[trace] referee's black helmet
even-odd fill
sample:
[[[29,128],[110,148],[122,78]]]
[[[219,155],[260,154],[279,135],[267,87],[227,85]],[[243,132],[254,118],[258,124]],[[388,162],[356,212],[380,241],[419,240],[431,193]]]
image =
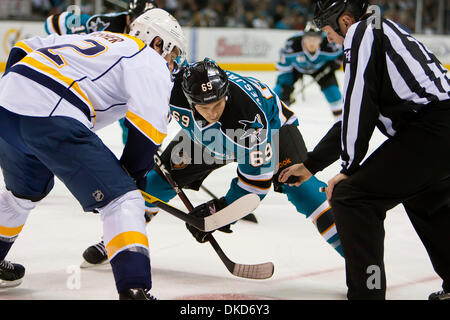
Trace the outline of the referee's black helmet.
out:
[[[182,85],[183,91],[191,107],[196,104],[203,105],[215,102],[225,97],[228,92],[229,82],[228,78],[224,70],[223,70],[211,59],[206,58],[202,61],[193,63],[187,66],[184,70]]]
[[[367,0],[317,0],[315,6],[314,17],[313,21],[317,28],[321,29],[328,24],[334,30],[340,34],[340,29],[338,23],[338,19],[344,11],[348,11],[352,13],[356,21],[357,21],[363,16],[367,9],[369,4]]]
[[[128,14],[130,15],[131,19],[132,20],[133,20],[148,10],[152,9],[157,7],[154,0],[131,0],[128,7]]]

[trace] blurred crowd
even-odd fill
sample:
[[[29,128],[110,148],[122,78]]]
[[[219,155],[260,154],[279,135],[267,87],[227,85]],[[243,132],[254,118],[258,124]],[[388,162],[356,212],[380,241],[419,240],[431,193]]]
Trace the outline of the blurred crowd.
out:
[[[313,0],[155,0],[159,7],[164,8],[175,15],[182,26],[203,27],[230,27],[263,28],[294,29],[300,30],[304,28],[308,20],[312,18],[313,12]],[[371,4],[378,5],[385,17],[389,18],[403,25],[408,31],[415,32],[415,21],[417,0],[371,0]],[[44,17],[52,13],[63,11],[70,4],[74,4],[75,0],[30,0],[33,18]],[[434,34],[438,30],[439,0],[423,0],[422,33]],[[443,17],[445,21],[444,33],[450,34],[450,1],[445,0]],[[82,13],[93,14],[95,10],[93,0],[82,0]],[[120,11],[124,9],[114,4],[118,1],[108,1],[104,0],[105,12]],[[17,2],[18,6],[26,4],[27,0],[0,0],[0,4],[4,2]],[[128,0],[121,0],[122,4]]]

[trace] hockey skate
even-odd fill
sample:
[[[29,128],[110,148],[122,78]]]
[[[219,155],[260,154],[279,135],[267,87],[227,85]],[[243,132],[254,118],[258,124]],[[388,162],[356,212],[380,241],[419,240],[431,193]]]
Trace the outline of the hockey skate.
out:
[[[107,264],[109,261],[108,262],[107,252],[105,247],[103,241],[100,241],[100,242],[87,248],[83,253],[83,256],[84,260],[81,265],[80,267],[83,268],[90,268]]]
[[[130,289],[123,291],[119,293],[119,300],[158,300],[157,298],[153,296],[150,292],[150,290],[146,289],[139,288],[137,289]]]
[[[436,292],[430,294],[428,298],[428,300],[450,300],[450,293],[443,290]]]
[[[22,265],[9,262],[10,261],[2,260],[0,263],[0,288],[6,288],[15,287],[21,284],[25,273],[25,269]]]

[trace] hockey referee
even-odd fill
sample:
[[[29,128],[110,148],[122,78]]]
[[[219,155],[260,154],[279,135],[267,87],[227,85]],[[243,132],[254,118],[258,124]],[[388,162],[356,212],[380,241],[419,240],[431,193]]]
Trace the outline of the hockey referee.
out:
[[[344,87],[344,105],[342,122],[335,125],[308,156],[304,164],[294,166],[285,170],[280,176],[280,182],[286,182],[290,175],[300,176],[300,182],[329,165],[341,156],[343,170],[328,182],[327,195],[333,208],[346,262],[346,273],[349,299],[386,299],[386,281],[383,257],[384,249],[384,221],[387,211],[401,203],[426,249],[436,272],[443,279],[443,290],[430,295],[428,299],[450,299],[450,79],[445,68],[427,48],[393,21],[381,18],[366,0],[320,0],[316,2],[314,23],[327,34],[328,41],[343,44],[345,80]],[[364,161],[375,126],[389,138]]]

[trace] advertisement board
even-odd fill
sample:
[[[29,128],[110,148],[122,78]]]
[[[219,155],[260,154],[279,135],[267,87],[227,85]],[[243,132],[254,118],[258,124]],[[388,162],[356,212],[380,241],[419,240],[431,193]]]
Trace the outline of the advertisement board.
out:
[[[279,56],[279,51],[283,46],[286,40],[298,31],[292,30],[261,29],[217,28],[183,28],[186,36],[188,49],[188,61],[192,62],[207,57],[214,59],[225,69],[240,71],[244,70],[253,71],[276,71],[275,65]],[[45,36],[44,26],[43,22],[0,21],[0,39],[1,43],[0,54],[0,72],[3,71],[11,47],[19,40],[38,35]],[[433,52],[446,67],[450,69],[450,36],[416,35],[417,39],[423,42],[426,47]]]

